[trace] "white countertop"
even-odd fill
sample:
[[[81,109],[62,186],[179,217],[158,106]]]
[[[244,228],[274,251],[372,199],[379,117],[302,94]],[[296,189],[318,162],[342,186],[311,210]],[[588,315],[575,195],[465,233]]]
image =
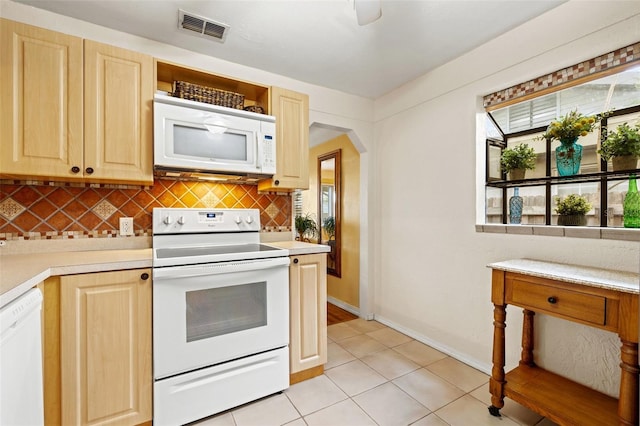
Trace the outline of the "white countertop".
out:
[[[0,255],[0,307],[15,299],[28,290],[51,276],[65,275],[152,267],[152,253],[150,248],[144,249],[108,250],[57,252]]]
[[[576,265],[558,263],[528,259],[516,259],[493,263],[486,265],[490,268],[505,271],[518,273],[550,279],[555,279],[567,282],[637,294],[640,293],[640,275],[636,273],[612,270]]]
[[[79,251],[67,250],[11,254],[0,253],[0,307],[10,302],[49,277],[54,276],[152,267],[152,248],[104,249]],[[297,241],[278,241],[265,244],[289,250],[289,255],[298,255],[330,252],[330,247],[326,245],[306,243]]]
[[[297,241],[279,241],[277,242],[270,242],[265,244],[272,246],[289,250],[289,254],[293,256],[294,255],[312,254],[321,253],[327,253],[331,251],[331,249],[328,245],[320,244],[316,244]]]

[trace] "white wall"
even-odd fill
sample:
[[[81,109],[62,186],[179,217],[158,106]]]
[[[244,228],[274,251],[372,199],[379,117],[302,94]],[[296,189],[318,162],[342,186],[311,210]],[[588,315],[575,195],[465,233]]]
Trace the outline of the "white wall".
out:
[[[375,106],[376,122],[374,130],[377,184],[375,223],[377,257],[373,283],[376,318],[446,351],[488,373],[491,365],[493,307],[490,302],[490,270],[485,266],[494,261],[523,257],[605,267],[638,272],[640,248],[638,243],[618,241],[476,233],[474,225],[483,221],[483,205],[477,206],[484,198],[484,139],[476,124],[482,111],[481,96],[636,42],[640,39],[640,2],[586,2],[573,0],[377,100]],[[619,340],[612,334],[538,315],[536,319],[537,360],[538,364],[616,396],[619,385]],[[520,356],[521,309],[509,307],[507,317],[507,366],[513,368]]]

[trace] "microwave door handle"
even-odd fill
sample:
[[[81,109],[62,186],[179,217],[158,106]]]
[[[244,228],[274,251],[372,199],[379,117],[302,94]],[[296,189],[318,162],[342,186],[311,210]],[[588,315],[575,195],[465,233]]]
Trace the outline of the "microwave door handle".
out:
[[[262,145],[260,142],[261,136],[262,138],[262,133],[258,131],[253,133],[255,137],[254,144],[256,148],[255,153],[256,151],[256,157],[254,160],[256,167],[260,170],[262,169],[263,159],[263,152]]]

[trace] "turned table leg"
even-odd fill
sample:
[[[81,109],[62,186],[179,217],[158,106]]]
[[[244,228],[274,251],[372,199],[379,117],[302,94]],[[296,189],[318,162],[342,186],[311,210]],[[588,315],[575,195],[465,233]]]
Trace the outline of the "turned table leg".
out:
[[[499,410],[504,406],[504,395],[505,373],[504,369],[505,361],[505,350],[506,306],[502,305],[494,304],[494,314],[493,359],[492,375],[489,384],[490,386],[491,400],[492,405],[488,408],[491,415],[496,416],[500,416]]]
[[[534,318],[535,312],[525,309],[523,311],[522,347],[520,365],[535,366],[533,358],[534,340]]]
[[[639,377],[640,369],[638,363],[638,343],[622,340],[621,355],[621,373],[620,394],[618,410],[620,425],[638,426],[639,422],[638,400],[639,396]]]

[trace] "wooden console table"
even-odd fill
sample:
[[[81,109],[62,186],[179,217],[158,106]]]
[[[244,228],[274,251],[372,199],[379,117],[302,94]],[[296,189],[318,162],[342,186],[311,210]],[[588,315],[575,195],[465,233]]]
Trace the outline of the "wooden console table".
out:
[[[638,400],[639,396],[638,336],[639,332],[638,317],[639,274],[523,259],[518,259],[488,265],[492,270],[492,302],[494,306],[493,367],[490,381],[491,403],[489,410],[492,415],[500,416],[499,410],[504,406],[505,396],[561,425],[614,425],[637,426],[639,422]],[[535,312],[541,313],[617,333],[621,340],[621,378],[619,399],[611,397],[536,366],[533,358],[534,340],[533,325]],[[524,308],[521,360],[518,367],[505,374],[505,347],[506,307],[509,303]]]

